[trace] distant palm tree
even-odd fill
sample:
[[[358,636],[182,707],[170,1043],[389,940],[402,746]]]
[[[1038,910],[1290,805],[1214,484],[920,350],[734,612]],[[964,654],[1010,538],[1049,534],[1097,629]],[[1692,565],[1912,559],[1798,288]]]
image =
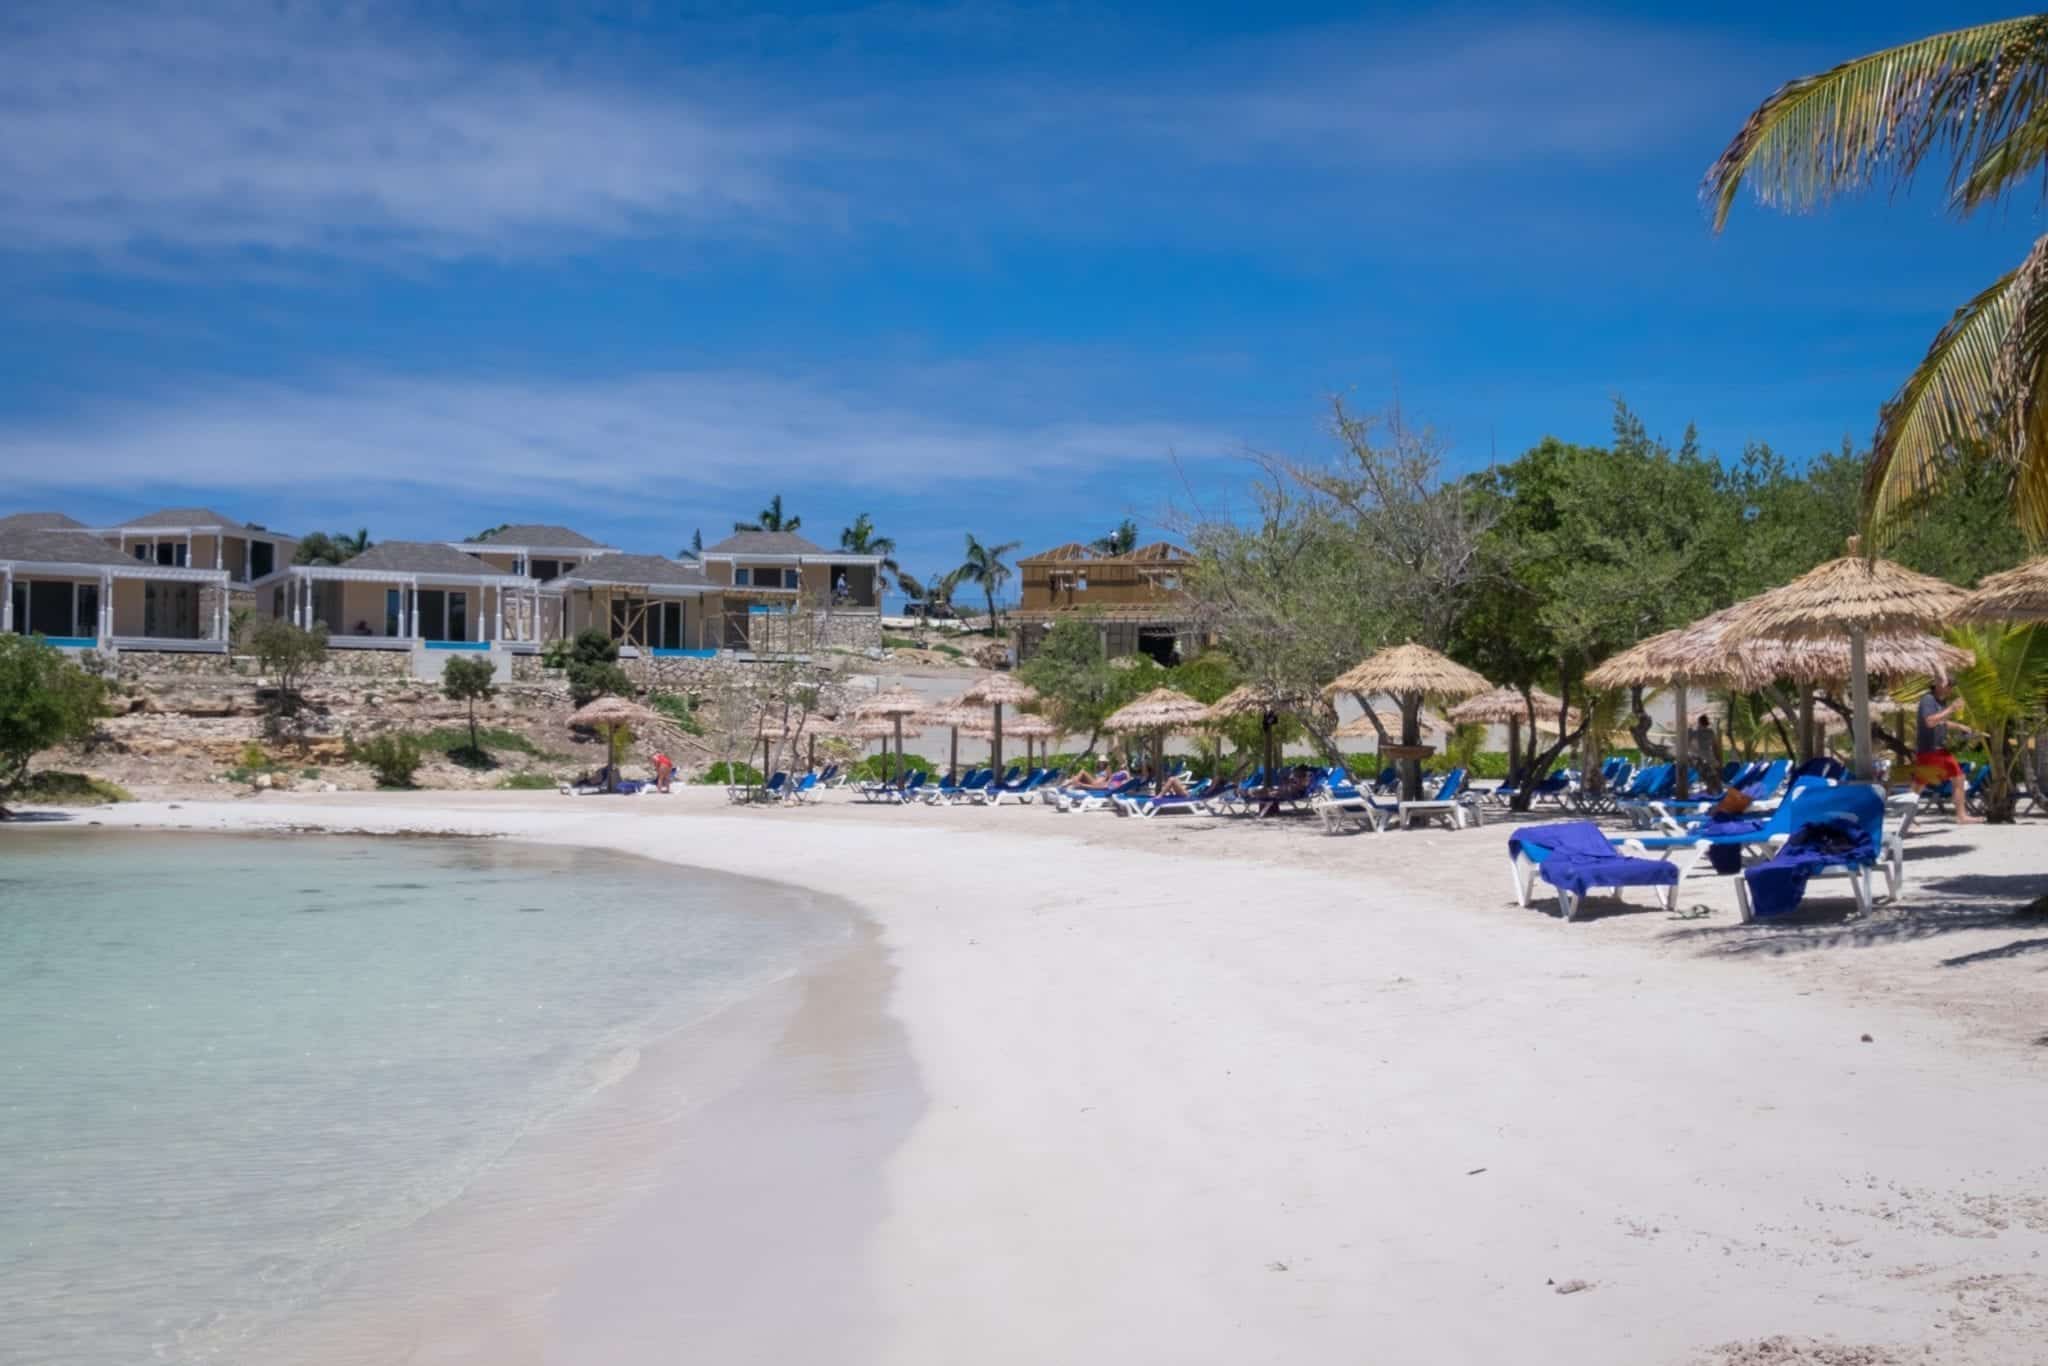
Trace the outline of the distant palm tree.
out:
[[[768,506],[761,511],[753,522],[736,522],[733,529],[737,532],[759,531],[774,532],[794,532],[800,528],[801,516],[785,516],[782,497],[778,492],[771,500]]]
[[[1003,562],[1002,557],[1016,550],[1021,543],[1015,541],[994,545],[984,545],[971,533],[966,536],[965,561],[955,573],[958,580],[978,584],[983,588],[987,602],[990,632],[994,633],[996,626],[995,596],[998,589],[1014,575],[1011,567]]]
[[[885,588],[892,578],[901,587],[902,579],[900,565],[894,558],[896,544],[893,538],[877,535],[869,513],[859,513],[851,526],[844,528],[840,534],[840,548],[848,553],[881,557],[878,567]]]
[[[369,549],[372,544],[367,529],[360,529],[353,534],[341,533],[310,532],[299,540],[294,552],[293,563],[303,565],[340,565]]]
[[[693,533],[690,545],[679,550],[678,558],[700,559],[702,554],[702,536],[701,529],[696,529]]]
[[[1929,159],[1945,167],[1950,208],[1960,217],[2005,200],[2048,167],[2048,14],[1997,21],[1919,40],[1787,83],[1758,107],[1708,172],[1702,187],[1720,231],[1742,183],[1749,182],[1761,200],[1804,211],[1881,177],[1903,190]],[[1864,486],[1864,520],[1880,531],[1922,504],[1957,466],[1959,448],[1984,440],[2010,467],[2016,518],[2031,535],[2048,535],[2048,236],[2042,236],[2017,267],[1962,306],[1936,335],[1925,358],[1881,411]]]
[[[1133,520],[1126,518],[1114,530],[1090,543],[1091,548],[1106,555],[1126,555],[1137,547],[1138,529]]]

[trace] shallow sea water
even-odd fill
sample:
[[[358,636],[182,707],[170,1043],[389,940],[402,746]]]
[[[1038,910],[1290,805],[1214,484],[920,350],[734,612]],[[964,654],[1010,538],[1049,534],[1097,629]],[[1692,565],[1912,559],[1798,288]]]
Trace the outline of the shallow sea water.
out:
[[[0,843],[0,1360],[71,1366],[237,1360],[237,1346],[320,1303],[364,1253],[455,1198],[530,1130],[630,1072],[641,1048],[783,979],[849,940],[850,919],[791,889],[605,854],[482,841],[10,831]]]

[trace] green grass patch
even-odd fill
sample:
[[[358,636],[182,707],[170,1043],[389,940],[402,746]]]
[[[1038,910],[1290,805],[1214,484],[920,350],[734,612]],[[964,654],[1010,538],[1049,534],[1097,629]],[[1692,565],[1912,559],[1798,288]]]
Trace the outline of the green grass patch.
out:
[[[650,708],[664,716],[688,734],[699,736],[704,735],[704,727],[695,715],[695,707],[690,698],[682,694],[666,692],[655,692],[646,699]]]
[[[114,783],[88,775],[71,772],[45,770],[31,775],[19,799],[31,803],[65,806],[95,806],[135,800],[130,792]]]
[[[553,790],[559,785],[558,780],[547,774],[535,772],[521,772],[507,775],[500,779],[496,787],[501,790],[528,791]]]
[[[319,781],[323,775],[322,769],[315,767],[302,768],[297,776],[306,781]]]
[[[695,780],[698,785],[711,785],[758,786],[765,780],[759,770],[744,762],[731,764],[719,762],[713,764]]]
[[[478,726],[477,741],[485,753],[504,752],[515,753],[543,759],[560,758],[565,756],[544,749],[522,732],[503,727]],[[470,749],[470,731],[465,723],[436,727],[416,733],[414,737],[423,750],[447,754],[454,762],[465,762],[455,757],[458,751],[468,757]]]

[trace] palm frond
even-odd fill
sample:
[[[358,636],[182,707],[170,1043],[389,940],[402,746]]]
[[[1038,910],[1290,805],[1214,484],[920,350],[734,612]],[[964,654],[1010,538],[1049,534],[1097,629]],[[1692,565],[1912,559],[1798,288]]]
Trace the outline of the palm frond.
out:
[[[1715,230],[1724,226],[1738,190],[1747,182],[1761,202],[1803,211],[1863,187],[1888,168],[1895,187],[1907,184],[1931,154],[1945,157],[1954,205],[1963,213],[1993,201],[2039,170],[2048,147],[2048,69],[2048,16],[2036,15],[1984,24],[1911,42],[1787,83],[1755,110],[1703,179],[1701,196],[1712,205]]]
[[[2004,352],[2024,295],[2024,266],[2006,274],[1956,312],[1936,336],[1925,357],[1881,412],[1864,484],[1865,522],[1873,534],[1886,531],[1934,492],[1959,442],[1992,437],[2007,406],[2000,382]]]

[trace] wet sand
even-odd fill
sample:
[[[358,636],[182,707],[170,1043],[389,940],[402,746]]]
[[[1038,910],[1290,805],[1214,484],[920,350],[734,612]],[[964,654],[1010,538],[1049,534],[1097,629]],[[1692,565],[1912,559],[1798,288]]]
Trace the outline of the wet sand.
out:
[[[1768,932],[1734,926],[1725,884],[1687,884],[1688,920],[1639,909],[1567,925],[1511,902],[1499,829],[1328,839],[1304,829],[1064,817],[1040,810],[730,810],[701,790],[666,799],[582,800],[523,794],[308,797],[115,808],[108,822],[492,833],[620,848],[845,894],[878,923],[897,976],[889,999],[929,1100],[886,1160],[886,1207],[854,1262],[826,1260],[819,1302],[866,1305],[874,1332],[783,1359],[887,1363],[1573,1360],[1599,1364],[1821,1359],[1797,1344],[1837,1343],[1862,1361],[2035,1362],[2048,1318],[2048,1166],[2036,1135],[2048,1113],[2041,1034],[2042,973],[2006,903],[2042,877],[2040,828],[1928,833],[1909,856],[1907,905],[1870,923],[1820,917]],[[600,1263],[579,1310],[551,1319],[539,1360],[604,1360],[595,1333],[661,1288]],[[683,1265],[723,1233],[660,1245],[656,1262]],[[694,1334],[759,1325],[756,1299]],[[812,1302],[769,1286],[772,1316]]]

